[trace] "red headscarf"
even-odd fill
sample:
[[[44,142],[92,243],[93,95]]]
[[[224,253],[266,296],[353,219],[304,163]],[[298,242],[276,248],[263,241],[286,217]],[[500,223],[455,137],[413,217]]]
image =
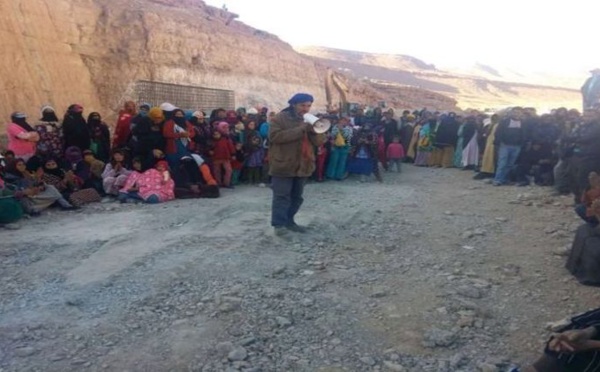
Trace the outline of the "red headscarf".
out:
[[[156,162],[155,167],[156,169],[160,166],[162,165],[163,167],[164,168],[168,170],[168,165],[167,161],[163,160],[158,160],[160,161]]]

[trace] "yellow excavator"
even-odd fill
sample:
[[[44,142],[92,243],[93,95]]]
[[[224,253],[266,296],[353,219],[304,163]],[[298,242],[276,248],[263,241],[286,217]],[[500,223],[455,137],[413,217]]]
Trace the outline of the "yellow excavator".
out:
[[[325,86],[327,105],[327,110],[329,113],[337,111],[340,114],[346,114],[349,109],[348,96],[350,91],[343,76],[334,71],[330,68],[327,68],[325,82]],[[333,93],[335,88],[339,96],[339,102],[334,104],[334,100]]]

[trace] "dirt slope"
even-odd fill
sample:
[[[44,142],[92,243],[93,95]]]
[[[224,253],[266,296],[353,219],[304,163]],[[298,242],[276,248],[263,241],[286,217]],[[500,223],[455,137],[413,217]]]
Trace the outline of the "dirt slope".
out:
[[[299,47],[299,52],[317,59],[321,63],[332,67],[348,75],[360,78],[364,80],[381,81],[400,86],[411,86],[439,93],[456,100],[461,108],[491,109],[517,105],[535,107],[543,112],[560,106],[581,109],[581,95],[574,79],[570,77],[518,74],[513,71],[500,72],[489,66],[479,65],[472,69],[460,70],[441,70],[414,57],[402,55],[377,54],[320,47]],[[582,76],[580,85],[584,82]]]

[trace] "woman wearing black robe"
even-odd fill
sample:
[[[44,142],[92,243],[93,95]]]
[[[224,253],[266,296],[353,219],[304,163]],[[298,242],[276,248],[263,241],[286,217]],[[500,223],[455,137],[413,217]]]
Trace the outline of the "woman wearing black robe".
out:
[[[74,146],[79,148],[81,151],[89,149],[91,144],[91,136],[86,121],[83,116],[83,108],[81,105],[73,104],[68,109],[64,117],[62,129],[63,131],[65,146],[65,150],[70,147]]]
[[[96,112],[92,112],[88,117],[87,123],[91,138],[91,149],[97,159],[105,163],[110,162],[110,154],[111,150],[110,145],[110,133],[108,125],[103,121],[100,114]]]

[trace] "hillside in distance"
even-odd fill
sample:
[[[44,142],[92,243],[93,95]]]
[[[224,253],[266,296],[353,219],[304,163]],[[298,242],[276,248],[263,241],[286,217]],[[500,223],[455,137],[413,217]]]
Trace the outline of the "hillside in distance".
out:
[[[503,70],[487,65],[479,64],[467,69],[452,69],[444,70],[411,56],[401,55],[379,54],[310,46],[310,47],[295,47],[298,52],[313,57],[320,63],[361,81],[367,81],[395,86],[407,86],[420,88],[444,95],[457,100],[459,108],[494,109],[517,105],[534,107],[543,112],[556,107],[581,108],[581,97],[578,87],[578,77],[558,77],[545,74],[527,74],[509,70]]]

